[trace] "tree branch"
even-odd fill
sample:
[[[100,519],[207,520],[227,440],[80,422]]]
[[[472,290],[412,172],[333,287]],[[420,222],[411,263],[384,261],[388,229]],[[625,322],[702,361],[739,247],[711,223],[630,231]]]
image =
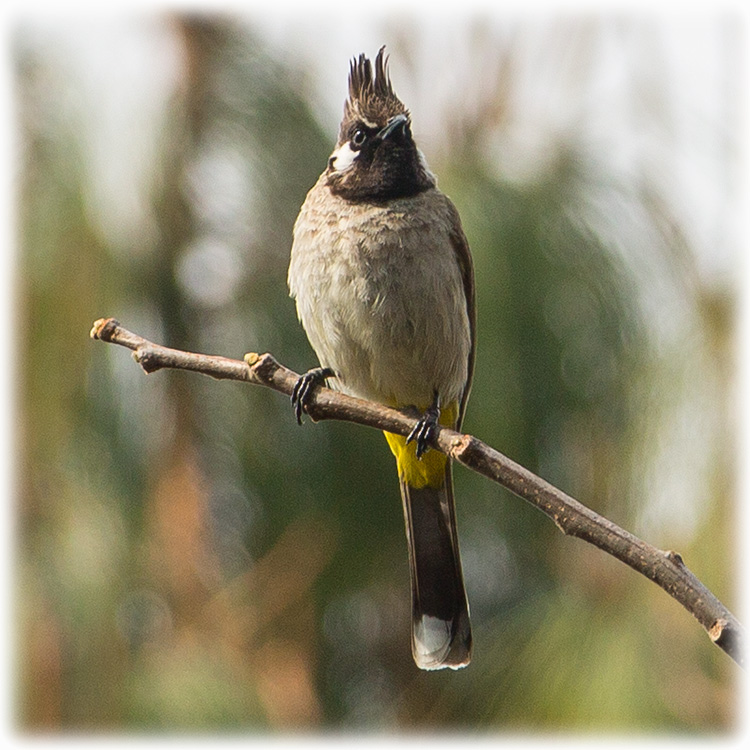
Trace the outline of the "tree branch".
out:
[[[743,629],[737,618],[690,572],[677,552],[659,550],[609,521],[510,459],[472,436],[440,426],[431,445],[458,462],[500,484],[550,517],[563,533],[586,541],[625,563],[654,582],[686,608],[704,627],[712,641],[739,664],[743,664]],[[190,370],[219,379],[237,380],[265,386],[290,396],[299,375],[280,364],[269,354],[248,354],[243,361],[176,350],[155,344],[121,327],[114,318],[97,320],[90,334],[92,338],[132,349],[134,358],[148,374],[163,368]],[[313,421],[332,419],[352,422],[407,436],[416,423],[416,418],[391,408],[359,399],[322,387],[311,395],[307,412]]]

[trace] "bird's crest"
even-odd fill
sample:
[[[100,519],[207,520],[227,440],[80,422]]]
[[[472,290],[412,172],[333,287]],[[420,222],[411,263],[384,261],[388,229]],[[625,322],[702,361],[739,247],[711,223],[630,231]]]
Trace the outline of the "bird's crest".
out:
[[[372,127],[382,127],[393,117],[399,114],[408,114],[408,112],[393,90],[388,71],[388,56],[384,53],[385,45],[378,51],[374,65],[374,74],[371,61],[363,54],[351,61],[349,80],[349,97],[345,104],[344,123],[350,123],[354,120],[359,120]]]

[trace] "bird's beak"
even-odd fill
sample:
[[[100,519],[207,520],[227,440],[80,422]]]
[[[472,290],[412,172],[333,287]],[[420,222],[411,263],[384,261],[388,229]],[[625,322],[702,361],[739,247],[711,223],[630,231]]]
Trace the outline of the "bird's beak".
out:
[[[391,118],[386,125],[377,134],[377,138],[380,140],[385,140],[401,127],[407,123],[408,119],[407,115],[402,113]]]

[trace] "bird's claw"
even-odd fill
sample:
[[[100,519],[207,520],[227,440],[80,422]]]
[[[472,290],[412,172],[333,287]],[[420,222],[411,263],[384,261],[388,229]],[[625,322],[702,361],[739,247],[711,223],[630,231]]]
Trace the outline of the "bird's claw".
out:
[[[300,376],[296,382],[291,395],[291,400],[297,424],[302,425],[302,414],[307,411],[307,407],[310,398],[315,389],[323,384],[328,377],[332,377],[335,373],[329,368],[318,367],[312,369]]]
[[[407,444],[416,440],[416,455],[417,459],[421,459],[422,455],[427,451],[430,442],[434,437],[438,423],[440,411],[438,405],[434,404],[426,410],[408,436],[406,440]]]

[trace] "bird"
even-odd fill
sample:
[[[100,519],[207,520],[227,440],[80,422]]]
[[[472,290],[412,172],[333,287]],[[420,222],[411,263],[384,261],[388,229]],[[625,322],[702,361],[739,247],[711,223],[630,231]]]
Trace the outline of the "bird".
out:
[[[474,272],[470,249],[455,205],[440,189],[412,135],[411,115],[396,94],[390,81],[389,60],[383,45],[372,62],[364,53],[350,60],[348,92],[337,142],[323,173],[307,194],[295,223],[287,281],[300,320],[320,364],[300,377],[291,396],[298,424],[313,392],[325,382],[342,392],[404,410],[419,417],[409,437],[386,432],[385,437],[396,461],[405,521],[411,586],[411,650],[416,665],[423,670],[458,669],[471,662],[472,634],[458,540],[450,458],[429,446],[439,425],[460,430],[474,372],[476,329]]]

